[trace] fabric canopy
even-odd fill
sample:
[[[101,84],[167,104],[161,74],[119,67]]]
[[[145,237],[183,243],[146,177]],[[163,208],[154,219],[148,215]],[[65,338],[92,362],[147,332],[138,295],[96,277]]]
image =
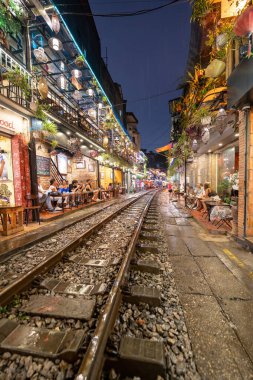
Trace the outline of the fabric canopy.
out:
[[[167,144],[167,145],[156,149],[156,152],[159,153],[165,152],[168,151],[173,148],[173,143],[171,143]]]

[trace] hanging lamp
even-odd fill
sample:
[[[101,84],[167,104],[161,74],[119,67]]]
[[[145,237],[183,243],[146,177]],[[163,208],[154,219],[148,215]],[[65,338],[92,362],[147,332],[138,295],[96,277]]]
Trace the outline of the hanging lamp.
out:
[[[46,77],[41,77],[38,83],[38,90],[42,98],[42,99],[46,99],[48,94],[48,87],[47,82],[45,78]]]
[[[58,51],[62,50],[63,46],[61,41],[57,38],[53,37],[49,39],[48,42],[49,45],[53,50]]]
[[[57,34],[59,33],[60,29],[60,21],[58,15],[54,13],[51,18],[51,22],[53,31]]]

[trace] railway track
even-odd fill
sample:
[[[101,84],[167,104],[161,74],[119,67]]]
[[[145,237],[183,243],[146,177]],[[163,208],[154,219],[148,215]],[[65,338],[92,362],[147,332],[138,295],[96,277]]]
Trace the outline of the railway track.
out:
[[[0,306],[4,306],[12,297],[23,289],[37,276],[45,271],[62,259],[67,252],[76,248],[83,240],[87,238],[93,233],[118,214],[141,198],[144,194],[108,206],[102,209],[90,213],[80,220],[63,228],[56,233],[52,232],[49,236],[34,244],[29,244],[18,252],[14,249],[0,264]]]
[[[0,324],[0,379],[50,379],[91,378],[89,373],[86,378],[85,371],[91,372],[94,379],[94,363],[100,357],[102,362],[108,335],[116,317],[116,310],[133,252],[138,239],[143,221],[155,193],[151,192],[143,196],[111,208],[107,213],[101,213],[99,221],[91,221],[92,217],[80,223],[79,235],[66,244],[70,236],[68,229],[67,236],[64,231],[59,232],[60,236],[51,238],[49,247],[47,241],[39,243],[43,258],[27,271],[15,272],[15,265],[12,269],[13,276],[6,286],[2,285],[0,296],[2,318]],[[20,255],[7,261],[7,265],[10,273],[12,260],[22,259]],[[102,370],[101,365],[95,370],[99,377]],[[56,242],[60,239],[64,239],[58,250]],[[94,351],[94,344],[97,340],[98,353]],[[52,253],[52,243],[57,252]],[[90,353],[95,355],[89,362]],[[29,246],[28,256],[33,248]]]

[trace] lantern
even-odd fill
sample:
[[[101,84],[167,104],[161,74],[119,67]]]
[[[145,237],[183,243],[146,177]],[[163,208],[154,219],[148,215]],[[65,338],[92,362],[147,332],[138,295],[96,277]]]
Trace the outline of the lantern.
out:
[[[234,27],[234,31],[236,35],[241,37],[246,36],[247,36],[253,32],[253,6],[251,6],[244,11],[237,19]]]
[[[60,70],[63,71],[65,70],[65,65],[63,61],[61,61],[60,64]]]
[[[48,61],[48,59],[45,53],[43,48],[41,47],[38,48],[33,50],[34,55],[37,61],[43,63],[47,63]]]
[[[75,77],[71,77],[71,82],[74,87],[78,90],[79,90],[83,87],[82,86]]]
[[[103,144],[106,148],[108,146],[109,142],[109,140],[107,136],[104,136],[103,140]]]
[[[65,90],[67,86],[67,81],[64,75],[60,75],[57,80],[57,83],[60,88],[60,89]]]
[[[41,77],[38,83],[38,90],[42,98],[43,99],[47,98],[48,92],[48,87],[46,79],[43,77]]]
[[[93,118],[96,118],[96,111],[95,110],[91,108],[91,109],[88,110],[88,115]]]
[[[73,98],[77,101],[81,100],[82,98],[82,94],[77,90],[75,90],[72,96],[73,96]]]
[[[88,96],[92,97],[94,94],[94,90],[91,88],[90,87],[87,91]]]
[[[53,37],[49,39],[48,42],[49,45],[53,50],[58,51],[62,50],[63,46],[62,47],[62,42],[58,39],[54,37]]]
[[[207,144],[210,138],[210,133],[208,128],[204,128],[202,135],[202,142],[205,144]]]
[[[103,103],[98,103],[98,109],[102,109],[103,107]]]
[[[198,149],[198,143],[196,139],[194,139],[192,145],[192,149],[194,153],[196,153]]]
[[[53,14],[51,18],[52,30],[57,34],[60,30],[60,23],[59,18],[57,14]]]
[[[228,41],[228,34],[226,33],[221,33],[223,34],[219,34],[216,38],[216,46],[218,49],[224,47]]]
[[[76,78],[80,78],[82,76],[82,72],[81,71],[77,69],[73,69],[71,72],[71,75]]]
[[[220,76],[224,71],[226,66],[224,62],[220,60],[216,59],[214,59],[207,67],[205,70],[205,76],[209,78],[215,78]]]

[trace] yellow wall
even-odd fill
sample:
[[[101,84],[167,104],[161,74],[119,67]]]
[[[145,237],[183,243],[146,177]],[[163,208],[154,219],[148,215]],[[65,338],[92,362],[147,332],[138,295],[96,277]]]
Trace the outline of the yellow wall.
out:
[[[119,183],[122,185],[122,171],[120,170],[115,169],[114,172],[114,179],[115,179],[114,181],[115,185]]]
[[[113,182],[112,175],[112,170],[111,168],[100,165],[99,169],[100,171],[100,182],[101,186],[107,189],[108,185]]]

